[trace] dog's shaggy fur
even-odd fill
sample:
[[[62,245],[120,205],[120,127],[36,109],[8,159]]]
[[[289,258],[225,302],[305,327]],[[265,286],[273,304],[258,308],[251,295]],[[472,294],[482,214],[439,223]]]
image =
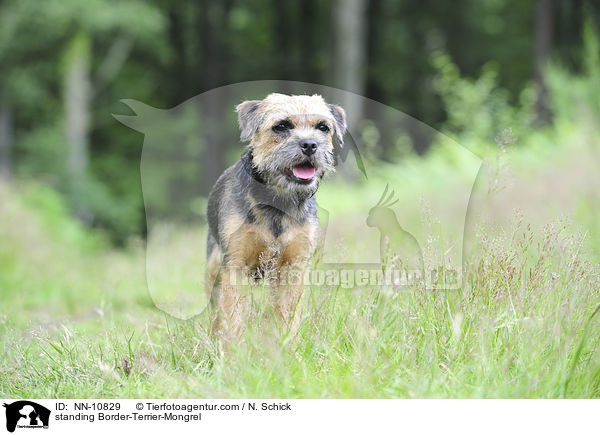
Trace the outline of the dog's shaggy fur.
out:
[[[334,140],[341,146],[346,128],[345,112],[341,107],[327,103],[319,96],[271,94],[262,100],[246,101],[236,106],[242,141],[249,141],[248,151],[236,164],[226,170],[217,181],[209,196],[207,213],[208,217],[207,262],[206,284],[214,309],[213,326],[218,330],[240,331],[246,303],[235,277],[248,276],[253,270],[260,269],[263,259],[269,257],[279,277],[279,286],[274,290],[276,310],[290,327],[297,328],[299,308],[303,290],[301,283],[291,284],[287,278],[294,266],[302,268],[315,246],[318,227],[317,207],[314,196],[323,177],[334,170]]]

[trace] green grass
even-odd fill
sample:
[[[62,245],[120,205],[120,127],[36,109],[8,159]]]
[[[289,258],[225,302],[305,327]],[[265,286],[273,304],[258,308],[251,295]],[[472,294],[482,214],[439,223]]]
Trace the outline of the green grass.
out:
[[[491,227],[476,233],[478,248],[468,260],[466,285],[457,290],[404,289],[395,293],[366,288],[346,289],[323,286],[307,293],[299,335],[291,338],[258,303],[242,339],[224,348],[207,334],[207,321],[204,314],[189,320],[178,320],[157,309],[146,286],[145,253],[141,242],[134,242],[126,249],[116,251],[72,222],[50,191],[39,191],[39,186],[0,186],[0,397],[285,397],[528,398],[588,398],[600,396],[600,315],[600,276],[596,240],[588,238],[598,225],[593,205],[575,207],[575,222],[556,220],[544,226],[542,221],[514,223],[511,232],[496,231]],[[422,171],[433,166],[435,185],[456,169],[435,156],[414,163],[414,185],[428,182]],[[330,185],[349,209],[341,231],[347,231],[350,248],[360,239],[351,223],[356,211],[346,204],[352,193]],[[352,191],[366,202],[378,199],[382,183]],[[515,154],[515,168],[520,162],[530,171],[534,146]],[[165,245],[165,258],[182,255],[180,238]],[[573,153],[567,148],[556,148],[555,159],[547,159],[538,169],[543,173],[550,163]],[[394,178],[394,168],[380,168],[379,180]],[[450,198],[455,184],[448,182],[439,195]],[[336,195],[324,188],[323,194],[335,208]],[[202,229],[194,229],[194,238],[202,239]],[[169,295],[167,280],[159,291]],[[527,229],[528,223],[539,224],[539,229]],[[412,193],[397,192],[401,198]],[[549,139],[540,135],[538,142]]]

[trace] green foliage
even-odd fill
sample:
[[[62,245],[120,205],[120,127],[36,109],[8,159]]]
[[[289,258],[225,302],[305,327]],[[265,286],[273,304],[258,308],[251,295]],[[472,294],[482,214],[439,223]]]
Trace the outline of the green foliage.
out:
[[[14,120],[13,168],[23,177],[42,177],[65,194],[72,190],[65,166],[70,154],[63,137],[65,75],[72,57],[88,58],[90,92],[89,165],[86,182],[91,191],[69,201],[74,214],[86,207],[95,215],[94,223],[108,230],[118,242],[143,232],[139,176],[140,136],[118,125],[109,114],[121,111],[120,98],[133,98],[159,108],[174,107],[194,95],[225,84],[268,78],[295,80],[341,86],[331,82],[335,48],[331,41],[331,20],[336,11],[331,0],[288,1],[275,7],[271,0],[252,0],[247,2],[136,0],[46,0],[4,0],[0,5],[0,94],[8,101]],[[532,124],[534,92],[530,82],[534,69],[534,32],[531,25],[535,12],[534,3],[509,0],[447,2],[428,9],[417,3],[379,0],[367,3],[364,17],[364,87],[366,96],[393,107],[458,138],[460,142],[482,155],[494,149],[494,138],[510,127],[517,138],[522,138]],[[582,32],[588,48],[580,54],[578,14],[594,15],[598,9],[591,3],[578,10],[579,2],[568,0],[556,10],[555,51],[572,66],[583,65],[590,79],[580,85],[577,80],[566,86],[567,76],[555,68],[548,76],[554,87],[552,105],[556,114],[568,109],[575,94],[597,105],[588,89],[599,81],[591,20]],[[391,162],[403,160],[413,151],[423,154],[429,144],[407,132],[393,132],[398,141],[375,137],[376,130],[366,126],[367,156]],[[222,167],[230,155],[238,155],[238,144],[230,145],[215,164]]]
[[[584,60],[582,73],[576,75],[557,59],[551,64],[546,73],[547,82],[550,89],[550,99],[553,111],[557,119],[561,122],[577,123],[583,121],[587,123],[594,123],[596,117],[600,116],[600,55],[599,36],[593,21],[587,20],[584,29],[584,45],[582,49],[582,56]]]
[[[20,138],[19,145],[20,151],[23,153],[24,157],[18,168],[19,175],[27,179],[32,179],[37,178],[42,180],[58,189],[64,189],[64,182],[66,178],[67,172],[66,162],[67,148],[65,141],[63,129],[58,125],[40,125],[35,129],[25,134]]]
[[[297,80],[340,86],[332,81],[331,0],[221,2],[117,0],[5,0],[0,3],[0,102],[7,101],[13,116],[15,181],[0,185],[0,301],[11,301],[0,305],[0,396],[9,397],[513,397],[600,397],[598,292],[600,244],[600,212],[594,192],[572,199],[573,225],[566,234],[550,226],[539,246],[515,233],[479,240],[483,249],[468,260],[465,287],[453,292],[432,292],[416,289],[390,294],[372,288],[348,291],[325,285],[307,294],[305,315],[297,338],[290,337],[263,305],[256,306],[244,340],[224,351],[207,333],[207,318],[179,322],[159,311],[147,291],[146,252],[132,240],[145,229],[139,164],[143,136],[115,122],[111,113],[122,113],[121,98],[131,98],[166,109],[209,89],[230,83],[269,78]],[[509,0],[442,2],[429,9],[417,3],[382,0],[367,2],[365,29],[365,88],[367,96],[402,110],[450,135],[480,156],[491,156],[516,138],[517,147],[509,147],[512,165],[526,174],[542,174],[579,155],[575,163],[592,162],[598,147],[600,106],[600,48],[594,17],[599,8],[590,1],[583,10],[589,18],[581,32],[576,8],[582,2],[566,1],[557,5],[554,59],[545,73],[553,119],[545,128],[533,128],[535,92],[531,81],[534,68],[534,3]],[[396,194],[403,203],[417,204],[423,192],[437,192],[447,219],[464,229],[464,211],[452,207],[461,187],[470,181],[471,158],[459,147],[444,146],[445,137],[435,137],[431,148],[415,150],[410,132],[394,131],[391,146],[373,123],[365,122],[361,138],[366,144],[365,157],[374,160],[368,183],[325,183],[318,197],[342,215],[330,228],[343,234],[351,252],[359,250],[364,237],[365,204],[375,204],[386,181],[402,187]],[[69,174],[69,148],[65,133],[65,77],[74,58],[89,60],[90,103],[89,166],[75,184]],[[164,238],[164,260],[186,268],[185,254],[194,268],[206,228],[199,227]],[[206,146],[199,137],[178,137],[203,121],[191,112],[167,126],[157,138],[168,148],[171,140],[184,140],[190,157]],[[172,188],[157,167],[153,201],[161,211]],[[195,215],[203,215],[207,199],[200,197],[179,206]],[[402,211],[402,223],[420,223],[428,217],[418,208]],[[166,277],[154,297],[175,298],[172,275]],[[199,175],[191,157],[180,175],[190,181]],[[224,161],[240,155],[237,142],[223,152]],[[575,171],[555,173],[563,184],[576,177]],[[234,113],[227,107],[228,122],[234,124]],[[577,228],[589,238],[583,242],[577,237]],[[443,256],[446,251],[438,249],[429,254]]]
[[[119,178],[109,185],[97,177],[95,170],[79,181],[82,185],[79,192],[84,192],[83,198],[72,193],[69,186],[69,177],[65,157],[67,150],[63,130],[60,126],[38,127],[20,140],[20,149],[27,157],[18,168],[18,174],[25,179],[39,179],[54,189],[53,194],[58,197],[62,194],[62,202],[68,206],[67,210],[84,210],[93,218],[81,217],[94,227],[110,229],[109,233],[113,241],[121,243],[133,234],[139,233],[143,223],[143,207],[139,187],[139,174],[131,171],[123,160],[117,157],[94,160],[94,168],[98,166],[100,175],[107,170],[117,173]],[[132,186],[138,186],[138,189],[133,189]],[[45,191],[50,192],[47,186]]]
[[[5,201],[14,201],[17,207],[22,207],[20,212],[26,214],[34,214],[40,229],[45,233],[52,243],[60,244],[76,251],[94,252],[107,247],[99,233],[90,231],[72,217],[63,197],[53,189],[37,183],[27,183],[20,190],[19,199],[4,197]]]
[[[447,54],[439,53],[432,57],[432,63],[438,73],[434,82],[436,89],[439,93],[445,106],[448,119],[444,130],[456,136],[459,141],[480,155],[485,155],[498,150],[494,145],[494,139],[503,131],[510,128],[517,137],[521,136],[531,130],[534,117],[533,107],[535,98],[535,94],[530,86],[522,91],[517,105],[511,104],[508,91],[498,86],[498,65],[493,62],[486,63],[482,68],[480,76],[474,79],[461,77],[459,70]]]
[[[143,230],[142,207],[137,164],[132,171],[131,158],[123,151],[128,145],[110,131],[115,127],[109,106],[123,96],[106,95],[106,80],[113,80],[112,74],[122,72],[129,75],[130,65],[118,65],[119,60],[113,52],[124,41],[135,41],[137,53],[152,52],[158,64],[167,56],[164,41],[165,18],[154,5],[141,1],[94,0],[89,2],[51,0],[44,2],[27,1],[4,1],[0,6],[1,31],[0,36],[0,91],[8,96],[14,119],[16,171],[20,177],[41,179],[65,195],[70,209],[75,214],[82,210],[93,217],[85,221],[109,230],[113,240],[121,242]],[[70,150],[65,135],[63,95],[64,77],[72,59],[87,56],[91,67],[90,87],[92,125],[90,133],[94,143],[97,129],[109,133],[104,146],[91,146],[90,153],[91,167],[76,189],[72,186],[73,180],[69,177],[68,164]],[[140,98],[148,94],[148,81],[136,79],[135,84],[145,86]],[[102,158],[110,149],[117,150],[112,158]],[[107,126],[103,117],[109,117],[114,124]],[[137,91],[136,86],[126,86],[131,91]],[[136,68],[133,64],[132,73],[136,75]],[[81,194],[71,195],[75,189]]]
[[[274,319],[266,304],[256,303],[244,340],[223,349],[208,333],[208,319],[202,316],[188,321],[177,321],[158,310],[148,294],[145,271],[145,251],[138,246],[116,251],[70,217],[65,203],[53,189],[33,183],[17,190],[12,186],[0,190],[0,299],[11,301],[10,309],[0,306],[0,346],[6,358],[0,359],[0,395],[16,397],[246,397],[559,398],[599,398],[600,392],[598,293],[598,201],[592,194],[573,198],[573,225],[553,224],[540,231],[541,244],[514,228],[512,232],[482,233],[478,241],[483,249],[467,261],[467,279],[461,290],[444,292],[412,289],[389,293],[373,288],[344,289],[325,285],[308,293],[299,337],[292,338]],[[458,191],[456,179],[466,181],[467,154],[436,144],[424,158],[411,154],[400,164],[382,164],[373,172],[374,184],[325,183],[318,198],[342,214],[342,221],[331,224],[354,251],[364,237],[364,205],[376,203],[384,181],[404,187],[396,193],[403,203],[417,203],[419,193],[434,190],[451,204]],[[570,112],[560,113],[556,125],[524,134],[510,153],[513,169],[536,176],[561,167],[556,162],[592,160],[599,138],[596,124],[569,121]],[[204,229],[183,229],[175,243],[172,236],[164,238],[164,258],[181,264],[185,250],[197,251]],[[175,298],[171,276],[151,295]],[[448,208],[448,218],[464,225],[464,210]],[[566,168],[553,174],[565,184],[573,174]],[[402,219],[420,220],[425,217],[402,209]],[[489,129],[489,113],[480,124]],[[103,198],[103,192],[94,192],[93,198]],[[107,166],[118,166],[117,162],[102,162]],[[255,300],[262,301],[259,290]]]

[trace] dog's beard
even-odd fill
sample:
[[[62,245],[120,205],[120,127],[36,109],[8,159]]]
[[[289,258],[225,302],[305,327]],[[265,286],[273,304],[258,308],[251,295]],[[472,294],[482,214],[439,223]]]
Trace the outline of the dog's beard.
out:
[[[289,163],[285,165],[278,164],[273,161],[265,162],[263,166],[257,168],[264,179],[265,183],[271,188],[274,194],[279,197],[300,200],[313,196],[316,192],[323,177],[335,170],[333,164],[333,156],[329,154],[315,158],[308,158],[301,156],[295,156],[289,159]],[[309,169],[302,170],[299,168],[307,168],[310,166],[314,168],[314,175],[309,178],[302,178],[310,173]]]
[[[319,186],[322,176],[316,172],[312,179],[308,183],[302,184],[291,179],[287,174],[281,172],[269,177],[269,183],[280,196],[287,197],[297,196],[301,199],[304,197],[309,197],[315,194]]]

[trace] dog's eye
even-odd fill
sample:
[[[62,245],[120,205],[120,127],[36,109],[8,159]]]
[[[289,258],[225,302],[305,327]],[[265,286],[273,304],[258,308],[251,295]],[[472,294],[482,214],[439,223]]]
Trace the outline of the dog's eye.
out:
[[[329,128],[325,123],[320,123],[315,127],[321,131],[326,133],[329,132],[330,129]]]
[[[277,124],[272,127],[272,130],[276,132],[284,132],[290,129],[293,129],[293,125],[288,121],[283,121]]]

